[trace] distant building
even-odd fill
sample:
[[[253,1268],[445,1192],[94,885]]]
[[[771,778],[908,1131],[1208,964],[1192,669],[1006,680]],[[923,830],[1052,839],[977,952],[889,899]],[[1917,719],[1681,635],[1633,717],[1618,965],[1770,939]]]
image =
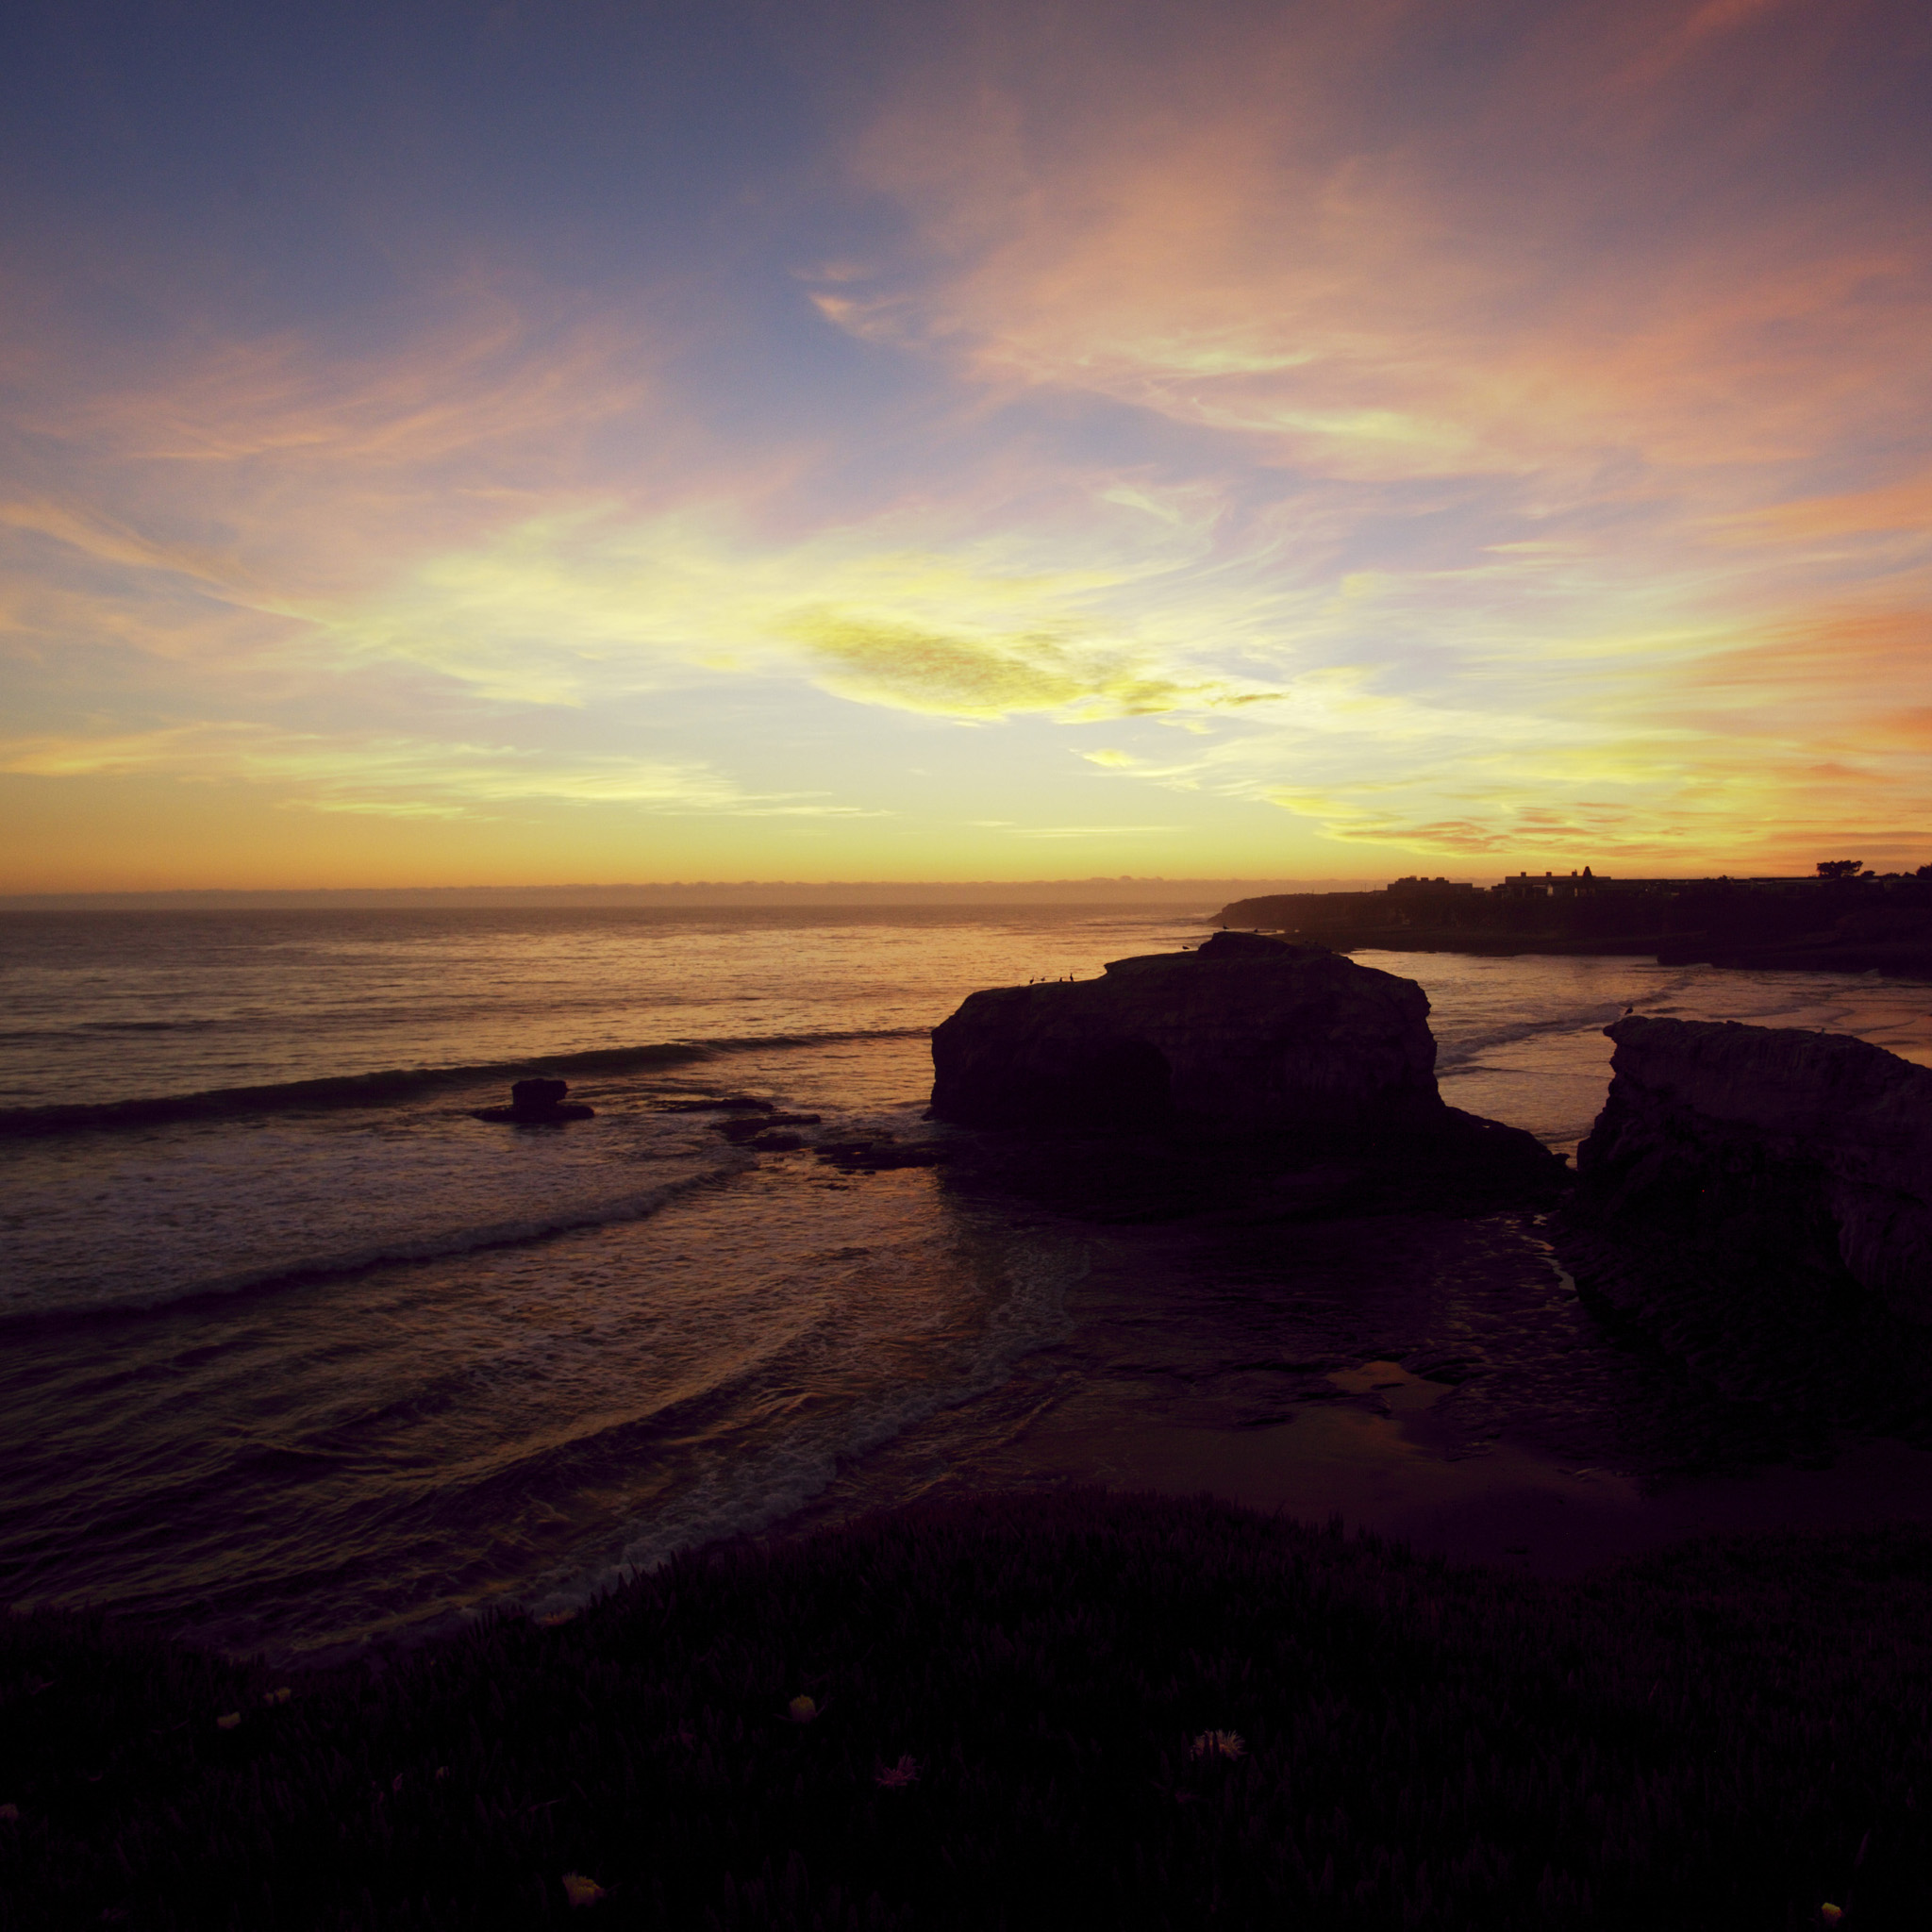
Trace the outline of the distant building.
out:
[[[1759,876],[1737,878],[1726,875],[1698,878],[1617,878],[1594,874],[1586,866],[1581,873],[1534,874],[1525,871],[1507,877],[1492,891],[1497,897],[1540,900],[1572,899],[1600,893],[1679,893],[1697,888],[1722,887],[1728,889],[1781,890],[1818,883],[1809,875]]]
[[[1525,872],[1507,876],[1495,890],[1498,895],[1510,898],[1569,899],[1589,894],[1615,884],[1612,880],[1596,876],[1587,866],[1580,874],[1573,871],[1565,876],[1547,872],[1540,876]]]

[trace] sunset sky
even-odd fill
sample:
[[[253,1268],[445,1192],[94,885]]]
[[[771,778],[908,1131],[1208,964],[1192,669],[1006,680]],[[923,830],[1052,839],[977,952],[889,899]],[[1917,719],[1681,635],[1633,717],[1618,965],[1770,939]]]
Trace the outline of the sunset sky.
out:
[[[1340,0],[967,4],[124,5],[16,5],[1,68],[3,891],[732,879],[1496,875],[1524,866],[1640,874],[1799,871],[1840,855],[1886,870],[1932,860],[1932,9],[1848,0]]]

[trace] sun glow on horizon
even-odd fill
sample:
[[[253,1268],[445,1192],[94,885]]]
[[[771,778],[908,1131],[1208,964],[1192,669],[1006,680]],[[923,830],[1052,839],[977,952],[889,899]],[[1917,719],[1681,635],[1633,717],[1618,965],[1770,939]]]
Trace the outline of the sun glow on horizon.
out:
[[[0,230],[16,299],[0,345],[10,482],[0,504],[0,622],[10,685],[0,778],[15,837],[0,891],[609,879],[1039,877],[1043,848],[1075,845],[1101,874],[1308,876],[1581,866],[1628,874],[1796,871],[1842,845],[1883,868],[1932,859],[1932,477],[1924,421],[1932,371],[1924,19],[1902,5],[1557,7],[1467,32],[1415,1],[1278,11],[1224,0],[1203,11],[970,8],[947,19],[747,16],[733,61],[677,20],[404,26],[362,65],[348,25],[307,24],[332,57],[265,20],[215,20],[264,108],[214,121],[192,43],[157,81],[125,45],[84,85],[85,24],[42,21],[11,80],[14,203]]]

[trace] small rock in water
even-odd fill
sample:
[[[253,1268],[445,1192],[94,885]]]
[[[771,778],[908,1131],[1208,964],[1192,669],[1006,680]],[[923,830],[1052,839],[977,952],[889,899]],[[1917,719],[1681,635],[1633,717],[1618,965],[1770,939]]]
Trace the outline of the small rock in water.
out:
[[[594,1117],[594,1109],[586,1104],[567,1102],[568,1083],[559,1079],[533,1077],[512,1083],[510,1106],[478,1109],[473,1116],[487,1122],[519,1124],[549,1124]]]

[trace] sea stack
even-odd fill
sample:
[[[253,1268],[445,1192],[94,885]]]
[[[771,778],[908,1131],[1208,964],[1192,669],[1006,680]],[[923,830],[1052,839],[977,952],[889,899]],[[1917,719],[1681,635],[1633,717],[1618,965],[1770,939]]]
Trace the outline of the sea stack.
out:
[[[474,1117],[484,1121],[525,1124],[541,1124],[592,1118],[595,1110],[588,1105],[567,1102],[568,1083],[560,1079],[533,1077],[512,1083],[510,1106],[477,1110]]]
[[[1840,1310],[1871,1297],[1911,1324],[1932,1326],[1932,1072],[1855,1038],[1791,1029],[1628,1017],[1605,1029],[1616,1045],[1607,1102],[1578,1155],[1578,1187],[1567,1219],[1591,1248],[1590,1276],[1611,1299],[1650,1316],[1729,1304],[1741,1321],[1797,1296]]]
[[[974,992],[933,1033],[933,1116],[968,1126],[1140,1128],[1187,1124],[1262,1130],[1422,1128],[1446,1124],[1449,1112],[1437,1092],[1427,998],[1415,983],[1359,964],[1322,947],[1224,930],[1191,951],[1117,960],[1097,980],[1055,982]]]

